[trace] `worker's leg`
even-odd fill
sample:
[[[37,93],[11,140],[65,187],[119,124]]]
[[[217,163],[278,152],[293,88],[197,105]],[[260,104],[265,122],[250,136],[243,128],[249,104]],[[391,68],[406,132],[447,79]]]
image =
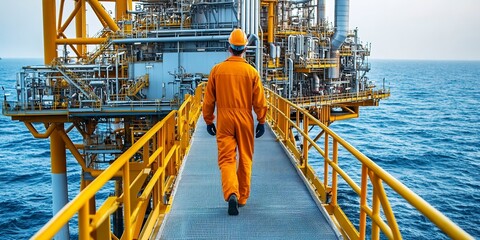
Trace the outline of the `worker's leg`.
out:
[[[253,130],[253,120],[251,115],[245,115],[241,114],[244,116],[238,118],[237,126],[239,126],[236,136],[237,140],[239,156],[239,163],[237,173],[240,194],[238,202],[243,205],[246,203],[250,195],[251,175],[252,163],[253,151],[254,147]]]
[[[228,120],[223,119],[219,119],[218,122],[219,122],[217,130],[218,159],[218,163],[221,174],[222,188],[224,196],[225,201],[228,201],[230,194],[235,194],[238,198],[240,195],[238,189],[238,182],[236,170],[236,149],[237,143],[234,137],[234,128],[233,124],[230,124]]]

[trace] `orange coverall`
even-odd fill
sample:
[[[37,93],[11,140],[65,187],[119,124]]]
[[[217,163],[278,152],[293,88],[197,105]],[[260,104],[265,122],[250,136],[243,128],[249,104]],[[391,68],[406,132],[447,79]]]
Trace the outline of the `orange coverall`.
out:
[[[203,116],[207,125],[213,124],[214,117],[215,102],[217,106],[217,130],[216,134],[218,149],[218,164],[221,172],[222,188],[226,202],[231,194],[236,194],[239,204],[246,204],[248,198],[250,193],[250,183],[252,163],[252,159],[254,147],[254,124],[252,112],[252,105],[257,117],[258,122],[262,124],[265,122],[267,107],[262,84],[258,72],[240,56],[231,56],[225,61],[214,66],[211,71],[209,77],[203,105]],[[239,156],[239,162],[237,170],[236,152],[238,147]]]

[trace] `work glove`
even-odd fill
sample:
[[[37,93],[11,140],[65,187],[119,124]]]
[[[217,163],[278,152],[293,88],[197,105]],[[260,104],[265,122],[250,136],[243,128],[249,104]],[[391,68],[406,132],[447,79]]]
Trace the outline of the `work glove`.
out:
[[[215,136],[216,134],[216,128],[214,124],[213,123],[209,125],[207,125],[207,131],[210,135]]]
[[[255,137],[258,138],[262,136],[265,132],[265,129],[264,124],[262,124],[258,123],[256,129],[256,133]]]

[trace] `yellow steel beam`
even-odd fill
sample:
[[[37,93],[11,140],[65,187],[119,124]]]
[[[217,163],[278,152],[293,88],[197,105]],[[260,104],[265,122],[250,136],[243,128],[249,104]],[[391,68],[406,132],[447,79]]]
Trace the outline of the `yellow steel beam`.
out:
[[[82,7],[82,3],[81,1],[77,1],[73,10],[69,16],[62,25],[57,31],[57,38],[61,36],[61,34],[63,34],[66,29],[70,24],[71,22],[75,17]],[[60,25],[60,22],[59,23]]]
[[[116,11],[115,18],[118,20],[116,21],[129,19],[129,15],[127,14],[127,10],[131,10],[132,2],[131,0],[117,0],[116,3]]]
[[[77,38],[81,39],[86,37],[87,36],[86,31],[86,5],[85,0],[77,0],[81,5],[75,17],[76,23],[76,38]],[[87,46],[84,44],[78,44],[77,47],[80,57],[84,57],[84,54],[85,56],[87,50]]]
[[[101,17],[107,24],[112,31],[115,32],[119,30],[119,28],[115,22],[105,10],[102,5],[98,0],[88,0],[89,3],[94,10],[98,12],[98,13]]]
[[[56,128],[56,124],[55,123],[51,123],[47,129],[46,129],[45,133],[41,133],[41,135],[32,124],[31,122],[24,122],[25,125],[29,130],[35,138],[48,138],[55,129]]]
[[[72,39],[57,39],[55,42],[58,44],[100,44],[104,43],[107,39],[105,38],[76,38]],[[81,53],[80,51],[79,53]]]
[[[60,5],[59,14],[58,18],[57,23],[58,24],[57,29],[60,29],[61,28],[61,24],[63,17],[64,6],[65,0],[61,0]]]
[[[56,36],[56,0],[42,0],[43,16],[43,23],[44,45],[44,64],[50,64],[57,56],[56,46],[55,42]]]
[[[104,28],[108,26],[106,22],[102,17],[98,11],[94,8],[92,8],[93,11],[97,17],[98,21],[99,20],[103,27]]]

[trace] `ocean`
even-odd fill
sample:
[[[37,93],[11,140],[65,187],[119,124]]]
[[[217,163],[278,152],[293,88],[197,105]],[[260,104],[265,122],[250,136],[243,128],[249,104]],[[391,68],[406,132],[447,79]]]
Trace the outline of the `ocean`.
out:
[[[359,118],[332,123],[331,128],[338,134],[419,195],[469,233],[476,238],[480,238],[480,192],[478,188],[480,184],[480,113],[474,109],[480,102],[480,61],[451,61],[371,60],[372,69],[368,75],[380,87],[385,81],[385,87],[391,89],[391,98],[381,101],[379,107],[362,107]],[[49,141],[44,139],[35,139],[21,122],[13,121],[8,117],[0,115],[0,146],[0,239],[28,239],[52,217],[51,208],[51,190]],[[404,239],[448,239],[424,217],[420,215],[407,203],[387,189],[390,201],[396,215]],[[14,100],[16,75],[22,66],[28,65],[43,64],[41,59],[1,59],[0,64],[0,84],[4,89],[0,94],[10,94],[9,100]],[[339,184],[339,201],[347,215],[354,219],[358,218],[358,202],[346,203],[356,194],[346,188],[344,183]],[[70,154],[67,160],[69,184],[69,198],[71,199],[79,192],[80,169]],[[352,159],[340,153],[339,164],[348,171],[359,173],[359,165]],[[318,156],[311,159],[312,166],[317,167],[321,166]],[[70,227],[73,239],[77,233],[73,222]],[[78,136],[72,136],[74,142],[79,142]]]

